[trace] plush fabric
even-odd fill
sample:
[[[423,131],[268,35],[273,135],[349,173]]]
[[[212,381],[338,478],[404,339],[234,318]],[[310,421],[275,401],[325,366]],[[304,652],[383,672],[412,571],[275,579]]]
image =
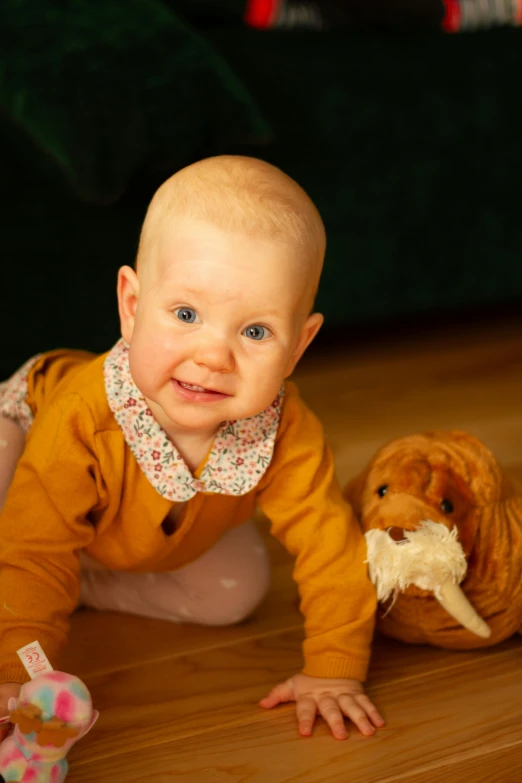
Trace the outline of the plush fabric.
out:
[[[65,757],[72,746],[89,731],[98,718],[98,713],[93,708],[90,694],[83,682],[76,677],[63,672],[51,671],[40,675],[23,686],[17,702],[9,705],[11,722],[15,725],[14,731],[0,746],[0,780],[22,783],[63,783],[67,775],[68,765]]]
[[[365,532],[375,529],[390,530],[398,546],[409,546],[403,532],[417,530],[422,522],[429,520],[455,530],[467,560],[467,573],[461,586],[470,603],[491,629],[491,636],[485,640],[463,628],[444,610],[431,593],[410,586],[399,595],[393,605],[385,604],[378,612],[378,626],[384,633],[406,642],[431,644],[451,648],[466,649],[495,644],[522,630],[522,487],[504,473],[494,456],[481,442],[464,432],[436,432],[406,437],[393,441],[378,452],[364,471],[346,486],[344,496],[351,502]]]
[[[197,156],[202,146],[217,152],[225,150],[229,144],[266,139],[270,131],[245,87],[210,44],[159,0],[68,0],[50,5],[39,0],[4,0],[0,30],[0,63],[3,74],[0,107],[12,135],[38,166],[54,176],[60,175],[81,199],[104,203],[114,200],[125,191],[129,181],[144,164],[174,168]]]

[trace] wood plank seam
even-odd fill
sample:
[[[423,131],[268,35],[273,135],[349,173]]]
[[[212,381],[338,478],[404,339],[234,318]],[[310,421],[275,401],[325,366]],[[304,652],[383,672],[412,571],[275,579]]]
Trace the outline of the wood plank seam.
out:
[[[517,741],[493,746],[481,745],[477,752],[470,751],[451,754],[439,762],[423,765],[417,767],[393,776],[380,779],[374,783],[400,783],[416,775],[425,774],[429,772],[442,769],[463,761],[485,757],[493,753],[501,751],[506,751],[516,747],[522,746],[522,739]],[[498,781],[496,782],[492,780],[492,783],[501,783]]]
[[[244,643],[253,642],[296,631],[301,631],[303,626],[300,624],[277,629],[272,631],[267,631],[233,640],[206,645],[198,648],[196,647],[187,652],[186,650],[155,658],[148,658],[147,661],[137,661],[133,663],[111,666],[106,669],[101,668],[91,673],[82,673],[82,679],[86,682],[108,675],[140,668],[145,665],[157,665],[178,659],[214,651],[220,649],[230,648]]]

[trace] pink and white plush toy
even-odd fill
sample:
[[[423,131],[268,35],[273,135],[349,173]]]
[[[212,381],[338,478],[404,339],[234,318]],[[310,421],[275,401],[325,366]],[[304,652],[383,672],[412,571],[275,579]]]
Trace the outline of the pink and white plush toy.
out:
[[[97,720],[99,714],[93,708],[91,697],[84,683],[76,677],[59,671],[48,671],[22,686],[18,699],[12,699],[9,704],[11,723],[15,726],[14,731],[0,746],[0,783],[63,783],[69,770],[66,756],[72,745],[87,733]]]

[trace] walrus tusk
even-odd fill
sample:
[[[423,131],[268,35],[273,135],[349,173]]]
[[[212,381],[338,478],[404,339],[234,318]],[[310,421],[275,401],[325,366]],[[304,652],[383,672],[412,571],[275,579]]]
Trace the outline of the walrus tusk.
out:
[[[467,629],[476,635],[485,639],[491,637],[491,629],[487,624],[477,613],[469,601],[460,586],[450,580],[448,580],[434,591],[434,595],[444,609],[456,620]]]
[[[390,532],[374,528],[365,532],[368,555],[367,560],[370,578],[377,590],[378,601],[382,602],[413,585],[422,590],[432,593],[446,612],[471,632],[484,639],[491,637],[491,629],[479,616],[459,586],[465,576],[467,568],[466,557],[457,536],[457,528],[449,529],[443,524],[425,520],[414,530],[402,530],[402,536],[391,537]]]

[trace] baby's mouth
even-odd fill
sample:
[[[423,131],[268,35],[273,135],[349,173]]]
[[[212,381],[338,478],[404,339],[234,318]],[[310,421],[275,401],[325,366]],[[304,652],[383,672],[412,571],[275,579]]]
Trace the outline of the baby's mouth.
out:
[[[174,379],[178,386],[190,393],[194,395],[206,395],[198,399],[205,399],[209,400],[212,399],[225,398],[231,395],[214,389],[202,387],[198,385],[180,381],[181,380]]]
[[[188,390],[193,391],[212,393],[214,391],[209,389],[208,389],[195,385],[188,384],[180,381],[177,382],[184,388]]]

